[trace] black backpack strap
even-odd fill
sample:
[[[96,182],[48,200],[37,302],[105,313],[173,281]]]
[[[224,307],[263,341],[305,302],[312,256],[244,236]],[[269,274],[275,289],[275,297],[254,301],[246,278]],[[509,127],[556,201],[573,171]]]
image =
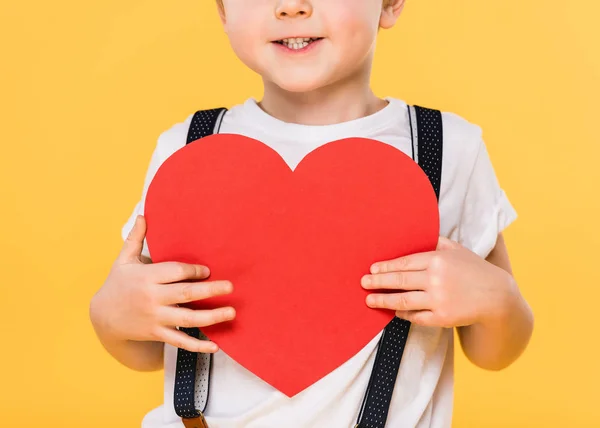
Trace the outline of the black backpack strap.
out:
[[[357,421],[356,428],[381,428],[385,426],[396,380],[411,324],[409,321],[396,317],[385,327],[379,342],[371,375]],[[417,106],[408,106],[409,119],[413,146],[413,158],[428,176],[439,202],[442,167],[443,141],[442,116],[440,111]]]
[[[197,111],[194,115],[191,121],[186,141],[186,145],[194,141],[207,136],[218,133],[221,125],[222,119],[227,110],[225,107]]]
[[[177,414],[183,421],[187,428],[201,428],[208,427],[203,415],[208,401],[210,373],[212,366],[212,360],[213,354],[195,353],[178,347],[174,388],[174,407]],[[191,121],[186,140],[186,145],[205,137],[219,132],[222,119],[227,110],[225,107],[197,111]],[[179,330],[197,339],[207,340],[206,336],[196,327],[188,328],[179,326]]]

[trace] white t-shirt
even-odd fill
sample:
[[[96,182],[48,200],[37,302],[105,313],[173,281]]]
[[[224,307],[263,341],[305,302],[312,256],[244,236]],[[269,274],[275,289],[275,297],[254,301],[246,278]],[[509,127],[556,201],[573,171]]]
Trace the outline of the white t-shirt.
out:
[[[220,350],[214,356],[209,401],[205,417],[211,428],[353,428],[366,389],[380,333],[357,354],[331,373],[297,395],[289,398],[245,369]],[[498,182],[485,145],[480,127],[453,113],[442,111],[444,144],[441,187],[439,201],[441,225],[440,234],[458,242],[485,258],[495,245],[498,233],[515,220],[517,215]],[[390,144],[411,157],[411,136],[406,102],[387,96],[388,105],[372,115],[338,124],[310,126],[283,122],[265,113],[252,98],[229,109],[223,119],[220,132],[241,134],[261,141],[277,151],[292,169],[311,151],[328,142],[349,137],[366,137]],[[453,329],[425,327],[412,324],[394,390],[386,427],[399,428],[446,428],[451,426],[453,402],[454,340]],[[170,155],[184,146],[193,113],[181,123],[177,123],[160,135],[147,172],[142,197],[122,230],[123,240],[127,236],[137,215],[142,214],[147,188],[158,168]],[[165,343],[164,403],[146,414],[141,428],[185,428],[172,406],[177,349]],[[146,244],[143,253],[150,256]]]

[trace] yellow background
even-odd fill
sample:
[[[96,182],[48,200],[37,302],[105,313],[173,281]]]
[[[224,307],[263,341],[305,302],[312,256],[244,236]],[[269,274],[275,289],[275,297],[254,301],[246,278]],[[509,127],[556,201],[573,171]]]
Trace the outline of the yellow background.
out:
[[[262,96],[260,79],[245,69],[230,50],[212,0],[47,1],[23,2],[5,0],[0,7],[0,101],[1,105],[0,202],[0,324],[1,332],[0,427],[138,427],[144,414],[162,401],[162,373],[137,373],[124,368],[101,349],[88,320],[88,301],[102,284],[121,245],[120,229],[139,197],[147,164],[159,134],[197,109],[233,105],[249,96]],[[600,427],[598,396],[600,377],[598,318],[600,297],[598,203],[600,179],[597,100],[600,94],[599,2],[544,0],[509,2],[473,0],[409,1],[397,28],[381,33],[373,74],[374,91],[380,96],[392,95],[413,103],[454,112],[481,126],[500,181],[520,217],[505,233],[517,280],[536,315],[535,333],[527,353],[507,370],[495,374],[475,368],[457,349],[455,427]]]

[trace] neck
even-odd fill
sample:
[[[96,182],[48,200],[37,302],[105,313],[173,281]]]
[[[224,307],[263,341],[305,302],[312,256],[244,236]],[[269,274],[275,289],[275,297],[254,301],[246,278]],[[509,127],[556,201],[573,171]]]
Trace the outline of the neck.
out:
[[[283,89],[272,82],[264,79],[264,93],[263,98],[258,104],[266,113],[282,121],[306,125],[326,125],[344,122],[360,118],[375,113],[387,105],[387,101],[376,97],[369,86],[370,74],[370,69],[367,68],[334,83],[308,92],[291,92]]]

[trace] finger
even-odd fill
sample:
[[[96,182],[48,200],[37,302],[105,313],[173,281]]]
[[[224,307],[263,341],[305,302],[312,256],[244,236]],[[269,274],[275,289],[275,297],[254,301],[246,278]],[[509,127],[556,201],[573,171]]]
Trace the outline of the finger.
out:
[[[159,287],[161,300],[164,304],[169,305],[184,303],[205,299],[216,296],[230,294],[233,290],[233,284],[229,281],[211,281],[209,282],[194,283],[184,282],[161,286]]]
[[[213,341],[197,339],[190,336],[184,332],[173,328],[164,327],[160,331],[158,336],[160,341],[167,343],[177,348],[185,349],[190,352],[198,353],[213,353],[218,351],[220,349]]]
[[[148,269],[150,274],[155,281],[160,284],[167,284],[184,281],[202,280],[206,278],[210,275],[210,271],[208,267],[202,265],[177,262],[161,262],[149,266]]]
[[[135,260],[139,260],[143,249],[143,244],[146,233],[146,224],[145,219],[142,215],[138,215],[133,226],[125,240],[118,258],[119,262],[130,262]]]
[[[373,275],[366,275],[361,278],[361,285],[366,289],[385,289],[408,290],[426,290],[427,286],[428,275],[427,271],[406,271],[404,272],[392,272]]]
[[[412,323],[425,326],[431,326],[435,325],[434,320],[433,312],[429,310],[417,310],[413,311],[397,311],[396,314],[397,317],[411,322]]]
[[[370,270],[372,274],[392,272],[395,271],[414,271],[425,270],[428,268],[431,258],[436,252],[423,252],[421,253],[417,253],[386,261],[381,261],[373,264]]]
[[[457,249],[460,245],[460,244],[447,238],[443,236],[439,236],[438,242],[436,250],[446,250]]]
[[[231,307],[227,307],[208,310],[197,310],[188,308],[180,307],[165,306],[160,309],[158,317],[160,321],[163,325],[174,327],[204,327],[232,320],[236,317],[236,311]]]
[[[367,305],[372,308],[390,309],[395,311],[402,310],[406,311],[415,310],[430,309],[429,299],[427,293],[420,291],[410,291],[408,292],[381,294],[371,294],[366,297]]]

